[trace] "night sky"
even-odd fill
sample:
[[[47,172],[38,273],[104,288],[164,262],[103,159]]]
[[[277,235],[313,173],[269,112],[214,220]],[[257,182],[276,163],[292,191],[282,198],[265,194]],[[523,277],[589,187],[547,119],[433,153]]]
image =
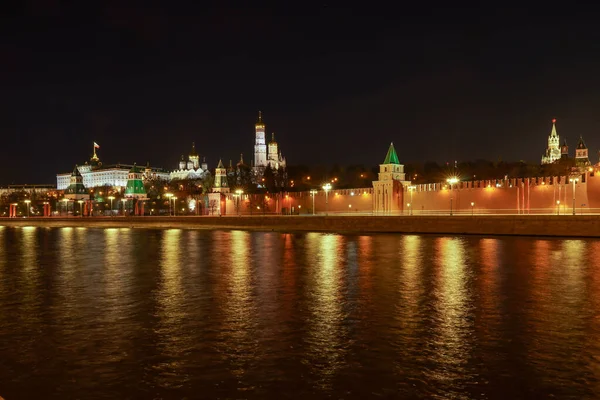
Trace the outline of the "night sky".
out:
[[[540,161],[554,116],[561,139],[565,136],[572,151],[581,133],[589,147],[591,160],[596,163],[600,140],[600,37],[598,10],[579,6],[577,10],[537,6],[533,8],[408,8],[380,8],[375,2],[341,3],[288,2],[280,9],[238,6],[230,2],[198,2],[184,7],[165,2],[138,8],[117,1],[99,2],[98,8],[90,8],[90,1],[68,6],[58,1],[21,2],[5,10],[0,21],[0,138],[0,183],[56,183],[55,175],[89,159],[94,141],[100,144],[99,156],[104,163],[149,163],[164,168],[175,168],[182,153],[188,154],[192,140],[212,169],[221,157],[226,163],[242,154],[247,162],[253,159],[254,127],[258,110],[262,110],[269,138],[273,131],[289,164],[364,164],[370,167],[382,162],[390,141],[394,142],[402,162],[489,159]]]

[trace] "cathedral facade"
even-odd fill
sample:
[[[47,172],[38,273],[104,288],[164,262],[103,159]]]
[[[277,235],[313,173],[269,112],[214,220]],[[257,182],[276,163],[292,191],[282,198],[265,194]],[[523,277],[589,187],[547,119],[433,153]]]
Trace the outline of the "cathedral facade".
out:
[[[195,148],[195,143],[192,143],[192,148],[187,158],[183,154],[179,163],[179,168],[171,172],[169,178],[171,180],[199,179],[203,179],[210,173],[205,158],[203,160],[202,164],[200,164],[200,157]]]

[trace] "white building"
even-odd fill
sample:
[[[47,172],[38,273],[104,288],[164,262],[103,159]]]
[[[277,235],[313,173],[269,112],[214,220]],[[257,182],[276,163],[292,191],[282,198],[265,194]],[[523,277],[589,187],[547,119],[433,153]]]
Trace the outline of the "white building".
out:
[[[126,187],[129,172],[133,166],[124,164],[107,165],[103,165],[96,153],[94,147],[94,153],[90,161],[82,165],[76,166],[82,177],[84,186],[89,189],[91,188],[104,186],[119,187]],[[143,176],[145,180],[153,180],[157,179],[166,180],[170,180],[170,174],[162,169],[151,167],[148,165],[144,168]],[[69,186],[72,173],[57,174],[57,190],[64,190]]]
[[[195,148],[195,143],[192,143],[192,149],[186,160],[182,154],[178,169],[171,172],[170,177],[171,180],[200,179],[204,179],[209,174],[208,167],[204,158],[202,164],[200,164],[199,159],[200,158]]]

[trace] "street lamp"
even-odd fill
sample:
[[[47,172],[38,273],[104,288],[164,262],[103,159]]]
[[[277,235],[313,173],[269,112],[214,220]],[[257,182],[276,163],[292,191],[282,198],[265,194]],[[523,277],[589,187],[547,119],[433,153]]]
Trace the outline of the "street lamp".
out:
[[[452,191],[453,185],[459,182],[459,179],[456,177],[452,177],[447,179],[447,183],[449,183],[450,187],[450,191]],[[453,214],[452,209],[453,198],[451,194],[450,201],[450,216],[454,215]]]
[[[113,200],[116,198],[113,196],[108,196],[108,198],[110,201],[110,213],[112,217],[113,215]]]
[[[26,203],[27,212],[27,216],[29,219],[29,214],[30,210],[29,209],[29,205],[31,202],[32,201],[28,199],[23,201]]]
[[[126,198],[122,198],[121,200],[123,205],[123,216],[125,216],[125,208],[127,200]]]
[[[474,207],[475,203],[473,202],[471,202],[472,212],[472,217],[474,214]]]
[[[560,207],[559,209],[560,204],[560,200],[558,200],[556,201],[557,207],[557,215],[559,215],[559,213]]]
[[[576,215],[575,200],[575,188],[576,190],[575,184],[580,180],[577,178],[571,178],[570,177],[569,182],[572,182],[572,193],[573,211],[573,215]]]
[[[241,214],[240,207],[240,203],[241,195],[244,193],[243,190],[239,189],[238,188],[235,192],[237,196],[237,202],[238,216],[242,215]]]
[[[407,203],[407,207],[409,208],[409,215],[412,215],[412,210],[411,203]]]
[[[310,190],[310,192],[312,198],[312,214],[315,215],[315,196],[318,191],[314,189]]]
[[[325,190],[326,196],[326,217],[328,214],[328,191],[331,190],[332,187],[331,184],[327,183],[328,184],[323,185],[323,189]]]
[[[169,206],[169,216],[171,216],[171,197],[173,197],[173,194],[171,193],[167,193],[164,195],[168,198]]]
[[[173,213],[175,217],[176,215],[177,208],[176,203],[177,197],[175,196],[172,197],[173,201]]]
[[[82,206],[83,204],[83,200],[78,200],[78,202],[80,206],[80,215],[82,218],[83,214]]]

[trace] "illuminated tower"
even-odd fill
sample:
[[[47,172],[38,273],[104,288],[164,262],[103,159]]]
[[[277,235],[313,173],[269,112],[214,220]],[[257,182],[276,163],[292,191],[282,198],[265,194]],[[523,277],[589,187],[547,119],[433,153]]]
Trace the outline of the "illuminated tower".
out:
[[[565,160],[569,158],[568,151],[568,146],[565,138],[561,147],[561,159]]]
[[[392,142],[391,143],[383,163],[380,166],[380,170],[377,181],[373,181],[373,209],[375,213],[384,213],[388,214],[402,211],[403,207],[402,201],[403,197],[403,186],[408,186],[409,182],[405,181],[404,165],[400,164],[398,157]]]
[[[256,135],[255,138],[255,149],[254,168],[256,172],[261,168],[266,167],[267,163],[267,148],[265,140],[265,125],[262,120],[262,114],[259,110],[258,120],[255,126]]]
[[[588,155],[588,149],[583,140],[581,136],[580,137],[578,144],[576,148],[575,160],[577,165],[581,167],[582,166],[586,166],[590,165],[590,163]]]
[[[548,146],[544,155],[542,158],[542,164],[548,164],[552,163],[561,158],[561,151],[559,143],[559,136],[556,129],[555,122],[556,124],[556,119],[553,119],[552,122],[553,123],[551,133],[548,138]]]
[[[64,193],[64,197],[68,199],[77,200],[85,200],[89,199],[89,195],[87,190],[84,185],[82,176],[79,171],[77,165],[76,165],[71,175],[70,180],[70,185],[65,189]]]
[[[279,167],[279,158],[278,145],[276,141],[275,140],[274,133],[272,133],[272,140],[269,142],[268,147],[268,164],[271,168],[272,169],[277,170]]]
[[[227,173],[226,169],[223,164],[220,158],[218,165],[215,170],[215,175],[214,186],[213,188],[214,192],[227,193],[229,192],[229,189],[227,181]]]

